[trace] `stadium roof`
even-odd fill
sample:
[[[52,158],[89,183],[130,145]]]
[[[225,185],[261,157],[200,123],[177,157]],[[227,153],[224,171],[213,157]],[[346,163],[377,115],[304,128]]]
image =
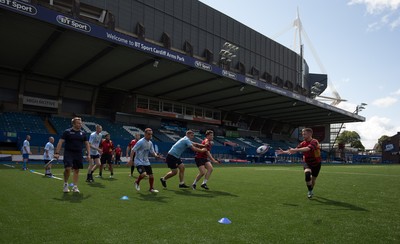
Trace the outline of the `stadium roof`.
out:
[[[103,27],[90,24],[92,32],[100,30],[111,34],[108,40],[65,25],[57,16],[58,23],[44,20],[51,14],[47,13],[43,19],[15,12],[0,6],[0,29],[2,36],[0,43],[0,70],[6,70],[38,75],[62,81],[75,82],[101,88],[121,90],[128,93],[138,94],[190,104],[249,115],[279,121],[296,126],[308,126],[337,123],[366,121],[364,117],[325,104],[277,86],[222,70],[218,67],[201,62],[176,50],[165,52],[165,49],[147,41],[138,41],[135,48],[123,44],[136,38],[125,35],[116,36],[114,31],[104,29]],[[194,66],[188,65],[187,60],[194,60]],[[210,68],[218,71],[210,73]],[[186,59],[182,63],[180,59]]]

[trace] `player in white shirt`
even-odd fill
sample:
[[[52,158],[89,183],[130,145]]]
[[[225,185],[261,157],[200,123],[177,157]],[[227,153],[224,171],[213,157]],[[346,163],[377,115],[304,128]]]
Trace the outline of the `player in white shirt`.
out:
[[[51,177],[53,176],[51,172],[51,162],[49,165],[48,162],[54,158],[54,147],[53,142],[54,144],[54,139],[53,137],[49,137],[49,141],[46,144],[44,148],[44,155],[43,155],[45,166],[45,176]]]
[[[140,174],[138,178],[135,182],[134,185],[137,191],[140,191],[140,181],[148,175],[150,187],[149,191],[155,193],[159,192],[154,187],[154,178],[151,165],[148,157],[149,153],[154,155],[156,158],[161,156],[154,151],[153,144],[151,140],[153,132],[149,127],[145,129],[144,137],[138,141],[132,149],[130,160],[128,164],[132,166],[133,160],[133,155],[135,155],[134,159],[134,163],[137,168],[138,173]]]
[[[31,155],[32,154],[30,148],[30,144],[29,142],[31,139],[30,135],[27,135],[26,138],[26,140],[24,140],[22,148],[23,166],[23,170],[27,170],[27,164],[29,160],[29,155]]]
[[[102,133],[101,135],[102,130],[102,126],[98,124],[96,126],[96,131],[91,133],[89,140],[91,151],[88,162],[89,162],[86,182],[92,182],[94,181],[93,177],[93,173],[96,169],[97,167],[101,167],[100,156],[102,153],[102,149],[98,148],[102,140]]]

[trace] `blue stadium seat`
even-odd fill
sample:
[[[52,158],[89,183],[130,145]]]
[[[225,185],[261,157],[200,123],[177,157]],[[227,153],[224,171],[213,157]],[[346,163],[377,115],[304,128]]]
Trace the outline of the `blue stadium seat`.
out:
[[[48,133],[43,121],[39,115],[26,113],[14,112],[5,112],[1,114],[2,119],[0,123],[0,131],[11,132],[19,132],[40,133]]]

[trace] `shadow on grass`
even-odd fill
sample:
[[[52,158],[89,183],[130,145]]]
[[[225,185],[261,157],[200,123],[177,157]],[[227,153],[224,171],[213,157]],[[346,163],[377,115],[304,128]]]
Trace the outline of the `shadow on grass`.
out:
[[[118,179],[114,178],[107,178],[103,180],[114,181],[118,181]]]
[[[102,184],[98,182],[94,182],[86,184],[91,187],[101,188],[105,188],[105,185]]]
[[[144,193],[140,192],[138,193],[139,197],[139,200],[146,201],[153,201],[163,203],[167,203],[166,199],[168,198],[162,195],[159,195],[159,193],[153,193],[149,192]]]
[[[76,203],[80,203],[84,200],[88,199],[90,196],[91,195],[85,196],[84,194],[80,193],[62,193],[64,194],[60,197],[62,198],[53,198],[54,200],[66,202]]]
[[[179,190],[169,190],[176,194],[181,195],[196,197],[212,198],[215,197],[223,196],[238,197],[238,195],[232,194],[228,192],[219,191],[209,190],[198,190],[186,189],[183,189]]]
[[[370,211],[366,209],[352,204],[338,201],[329,199],[322,197],[319,196],[317,197],[312,198],[312,201],[318,202],[325,205],[329,205],[341,208],[342,209],[329,209],[332,210],[344,210],[363,211]]]
[[[299,205],[298,204],[284,203],[281,205],[287,206],[298,207]]]

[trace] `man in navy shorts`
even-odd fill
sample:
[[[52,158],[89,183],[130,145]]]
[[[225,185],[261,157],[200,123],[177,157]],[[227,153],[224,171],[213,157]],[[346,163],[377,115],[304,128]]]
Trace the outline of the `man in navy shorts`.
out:
[[[90,157],[90,146],[85,132],[81,130],[82,125],[82,121],[80,117],[76,117],[71,120],[72,124],[71,128],[65,130],[60,138],[56,148],[54,158],[58,159],[60,155],[60,151],[63,144],[65,141],[64,156],[63,160],[64,164],[64,185],[63,192],[65,193],[70,192],[68,185],[68,181],[72,168],[73,170],[73,192],[78,193],[80,192],[78,188],[79,169],[83,169],[83,160],[82,151],[85,145],[87,153],[87,156]]]
[[[166,158],[166,162],[169,168],[171,169],[164,177],[160,178],[161,183],[165,189],[167,187],[166,180],[176,175],[179,167],[179,178],[180,182],[179,184],[179,188],[190,188],[184,182],[184,172],[185,168],[180,158],[182,154],[187,148],[191,148],[194,152],[206,152],[205,146],[201,144],[193,142],[192,141],[194,137],[194,133],[191,129],[186,132],[186,136],[177,141],[170,149]]]

